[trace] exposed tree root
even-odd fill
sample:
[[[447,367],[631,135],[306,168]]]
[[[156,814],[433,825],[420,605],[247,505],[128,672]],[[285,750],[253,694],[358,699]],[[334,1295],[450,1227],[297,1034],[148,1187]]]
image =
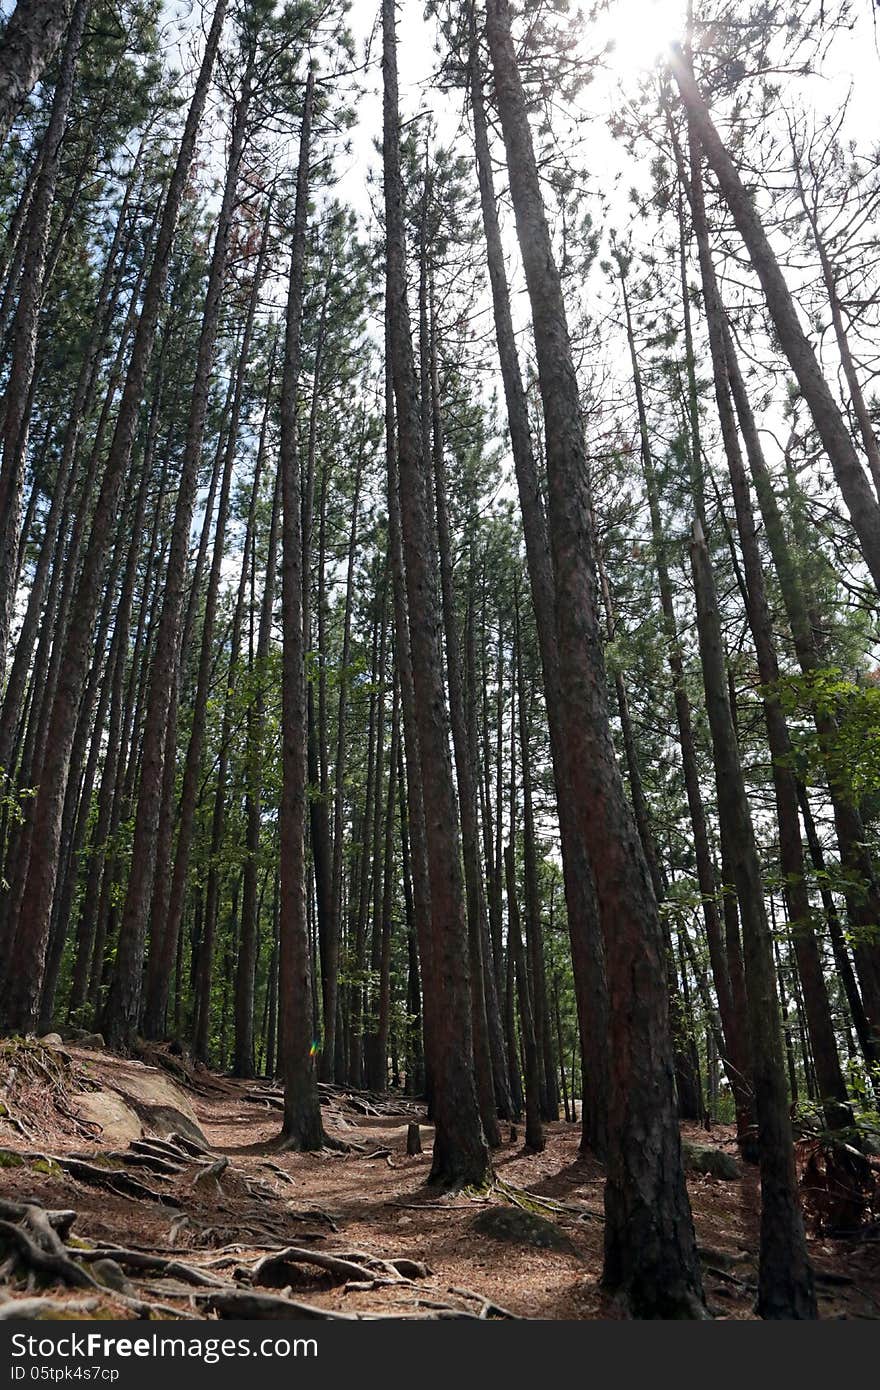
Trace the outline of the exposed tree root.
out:
[[[112,1160],[119,1162],[128,1167],[140,1167],[164,1177],[174,1177],[185,1171],[184,1165],[152,1153],[128,1150],[126,1151],[110,1151],[107,1156]]]
[[[192,1187],[204,1190],[220,1192],[220,1179],[229,1166],[229,1158],[224,1155],[216,1160],[199,1168],[192,1179]]]
[[[274,1092],[255,1090],[244,1093],[244,1100],[263,1105],[267,1108],[272,1108],[283,1112],[284,1106],[284,1102],[283,1095],[278,1092]]]
[[[276,1284],[290,1266],[303,1265],[312,1266],[332,1275],[341,1283],[352,1281],[373,1288],[378,1282],[397,1283],[426,1278],[429,1272],[426,1265],[406,1258],[390,1259],[374,1256],[362,1251],[346,1251],[330,1252],[309,1250],[301,1247],[289,1247],[261,1258],[249,1272],[250,1279],[257,1284]]]
[[[100,1127],[93,1122],[79,1118],[75,1108],[75,1094],[96,1088],[95,1080],[78,1068],[69,1054],[60,1048],[48,1046],[41,1041],[31,1038],[14,1037],[0,1041],[0,1094],[3,1102],[0,1123],[9,1123],[22,1137],[31,1141],[40,1131],[39,1123],[30,1123],[23,1117],[27,1115],[38,1121],[41,1114],[47,1117],[52,1110],[63,1118],[65,1129],[83,1139],[93,1140]]]
[[[250,1291],[230,1290],[196,1297],[204,1310],[225,1319],[287,1319],[293,1317],[318,1320],[343,1321],[358,1320],[357,1315],[338,1312],[303,1303],[278,1295],[258,1294]]]
[[[62,1248],[58,1250],[47,1250],[30,1235],[24,1224],[20,1225],[0,1220],[0,1241],[13,1246],[26,1272],[32,1271],[40,1275],[51,1275],[71,1287],[86,1288],[101,1288],[95,1279],[72,1260]]]
[[[579,1220],[592,1220],[603,1222],[605,1218],[603,1213],[594,1212],[584,1206],[572,1203],[562,1203],[548,1197],[515,1187],[500,1178],[496,1177],[492,1184],[491,1190],[499,1195],[505,1200],[527,1211],[544,1210],[554,1214],[572,1216]]]
[[[479,1319],[486,1319],[491,1317],[512,1320],[521,1320],[519,1315],[489,1299],[484,1295],[464,1287],[458,1286],[450,1286],[450,1292],[466,1298],[474,1300],[482,1305],[478,1314]]]
[[[135,1179],[128,1173],[117,1168],[105,1168],[78,1158],[63,1156],[49,1156],[50,1161],[54,1162],[72,1177],[93,1186],[102,1187],[118,1195],[133,1198],[137,1200],[147,1200],[178,1208],[180,1201],[169,1193],[158,1192]]]
[[[174,1131],[170,1137],[170,1143],[187,1155],[191,1157],[203,1159],[210,1156],[210,1150],[190,1137]]]
[[[450,1288],[449,1292],[480,1306],[477,1311],[451,1304],[438,1291],[423,1283],[432,1273],[426,1264],[406,1256],[390,1257],[359,1249],[315,1250],[301,1245],[270,1248],[248,1263],[236,1257],[253,1248],[236,1244],[215,1255],[202,1266],[155,1249],[132,1248],[106,1243],[65,1245],[76,1216],[72,1211],[50,1211],[37,1202],[0,1202],[0,1245],[9,1249],[8,1276],[23,1279],[29,1294],[36,1278],[101,1294],[101,1304],[120,1305],[136,1317],[186,1318],[197,1312],[222,1318],[279,1319],[293,1316],[321,1320],[356,1320],[388,1317],[391,1313],[340,1313],[291,1298],[290,1282],[308,1269],[322,1272],[347,1292],[392,1289],[412,1307],[414,1316],[485,1318],[515,1316],[488,1297],[467,1289]],[[61,1315],[64,1309],[90,1311],[100,1305],[96,1299],[87,1304],[61,1304],[46,1298],[0,1302],[0,1317]],[[281,1287],[282,1292],[265,1293],[253,1286]],[[232,1265],[232,1282],[217,1269]]]
[[[111,1246],[78,1251],[79,1258],[87,1262],[111,1259],[129,1272],[157,1273],[199,1287],[223,1287],[225,1282],[193,1266],[153,1253]]]
[[[100,1306],[100,1300],[94,1299],[67,1301],[63,1302],[44,1298],[24,1298],[22,1299],[8,1299],[0,1303],[0,1320],[29,1319],[68,1318],[72,1315],[82,1316],[93,1314]]]
[[[41,1209],[49,1223],[62,1241],[66,1239],[76,1219],[76,1212],[72,1210],[47,1210],[35,1199],[23,1202],[17,1202],[4,1199],[0,1199],[0,1217],[7,1221],[19,1222],[26,1218],[29,1210]]]

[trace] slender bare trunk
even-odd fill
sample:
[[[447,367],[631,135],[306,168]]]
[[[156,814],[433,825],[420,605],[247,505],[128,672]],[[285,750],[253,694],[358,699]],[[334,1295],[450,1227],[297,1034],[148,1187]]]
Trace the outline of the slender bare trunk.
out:
[[[476,154],[496,333],[523,523],[532,601],[538,632],[554,773],[584,1075],[583,1143],[602,1154],[606,1143],[608,1003],[602,937],[589,854],[577,821],[570,772],[554,613],[553,584],[547,525],[529,429],[527,404],[518,359],[494,188],[478,53],[474,35],[471,48],[470,79]],[[496,940],[500,905],[495,907]],[[496,948],[496,970],[500,969],[499,953]]]
[[[611,740],[589,517],[586,448],[562,290],[544,207],[506,0],[488,0],[487,27],[519,241],[529,292],[545,426],[557,644],[569,747],[571,783],[582,839],[590,848],[604,937],[609,996],[617,1002],[609,1017],[610,1076],[604,1279],[641,1316],[705,1314],[691,1213],[684,1180],[676,1111],[661,926],[648,870],[624,791]]]
[[[430,465],[422,446],[411,331],[406,295],[405,239],[402,198],[394,0],[383,0],[384,156],[387,303],[399,457],[400,513],[410,617],[410,643],[427,839],[432,935],[432,972],[423,977],[426,991],[434,991],[442,1007],[432,1012],[432,1078],[435,1131],[431,1180],[444,1183],[479,1182],[485,1178],[490,1163],[479,1115],[474,1076],[467,927],[459,849],[458,818],[448,738],[448,718],[442,674],[442,617],[436,579],[436,546],[432,539],[428,484]]]
[[[691,549],[706,703],[712,737],[721,832],[731,860],[742,922],[750,1047],[757,1117],[761,1191],[761,1237],[758,1310],[764,1318],[816,1318],[816,1304],[800,1209],[787,1095],[771,939],[767,919],[758,856],[728,695],[723,647],[713,577],[702,529],[696,521]]]
[[[280,846],[279,1024],[284,1092],[283,1142],[295,1150],[319,1149],[324,1138],[311,1045],[311,981],[305,893],[306,757],[307,721],[303,627],[302,514],[300,466],[297,432],[297,398],[301,353],[301,336],[309,182],[309,161],[314,94],[314,72],[310,68],[304,99],[292,242],[284,360],[281,386],[279,467],[282,477],[282,786],[279,816]]]

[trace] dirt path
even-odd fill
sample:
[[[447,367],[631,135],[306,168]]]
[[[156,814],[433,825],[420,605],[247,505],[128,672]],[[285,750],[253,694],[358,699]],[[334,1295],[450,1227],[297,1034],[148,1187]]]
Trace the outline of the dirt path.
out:
[[[262,1085],[200,1075],[185,1097],[211,1153],[166,1153],[170,1171],[162,1172],[161,1148],[154,1168],[136,1166],[137,1155],[114,1149],[109,1181],[133,1179],[146,1190],[138,1199],[126,1196],[34,1159],[34,1153],[105,1161],[108,1144],[69,1130],[67,1117],[44,1107],[39,1145],[0,1122],[0,1143],[8,1154],[30,1155],[17,1165],[11,1157],[0,1169],[0,1200],[17,1203],[33,1197],[47,1208],[74,1208],[77,1216],[67,1246],[112,1247],[185,1265],[188,1271],[135,1269],[120,1257],[128,1303],[105,1287],[97,1301],[102,1315],[133,1316],[132,1299],[162,1305],[166,1315],[208,1315],[212,1286],[284,1297],[336,1314],[419,1316],[510,1312],[520,1317],[577,1319],[616,1316],[599,1289],[603,1239],[601,1166],[578,1154],[578,1127],[560,1123],[549,1126],[546,1152],[528,1156],[517,1139],[507,1141],[494,1158],[498,1184],[489,1193],[442,1194],[427,1186],[433,1131],[413,1103],[388,1100],[386,1113],[357,1113],[379,1107],[360,1095],[324,1095],[327,1134],[359,1149],[303,1155],[279,1152],[277,1099]],[[717,1317],[752,1317],[756,1242],[756,1174],[748,1169],[735,1182],[694,1175],[688,1183],[704,1262],[707,1298]],[[815,1240],[811,1242],[823,1317],[877,1317],[880,1312],[880,1243]],[[552,1249],[494,1239],[473,1228],[489,1207],[519,1205],[555,1224],[568,1248]],[[370,1261],[367,1280],[288,1261],[276,1272],[257,1269],[262,1257],[289,1245],[324,1256],[346,1255]],[[71,1047],[72,1066],[99,1086],[114,1081],[123,1065],[162,1086],[169,1073]],[[733,1152],[732,1134],[721,1127],[689,1136]],[[30,1291],[20,1269],[4,1274],[6,1295],[23,1298]],[[406,1156],[407,1124],[419,1117],[423,1154]],[[95,1290],[67,1290],[51,1289],[52,1299],[96,1298]],[[208,1166],[224,1156],[229,1161],[215,1177]],[[404,1277],[386,1262],[405,1260]],[[193,1284],[193,1271],[214,1286]]]

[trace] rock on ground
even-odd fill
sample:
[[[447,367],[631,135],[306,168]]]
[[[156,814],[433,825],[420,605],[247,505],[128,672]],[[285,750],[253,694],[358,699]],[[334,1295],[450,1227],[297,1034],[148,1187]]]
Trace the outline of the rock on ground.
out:
[[[143,1136],[144,1127],[137,1113],[115,1092],[104,1090],[80,1093],[75,1096],[76,1108],[80,1117],[101,1127],[103,1141],[115,1147],[124,1147]]]
[[[550,1220],[516,1206],[492,1206],[480,1213],[472,1224],[474,1231],[495,1240],[543,1249],[555,1250],[569,1254],[574,1253],[574,1246],[565,1234]]]
[[[686,1170],[703,1174],[727,1181],[734,1181],[742,1177],[742,1169],[740,1164],[732,1155],[714,1147],[701,1145],[684,1140],[682,1147]]]

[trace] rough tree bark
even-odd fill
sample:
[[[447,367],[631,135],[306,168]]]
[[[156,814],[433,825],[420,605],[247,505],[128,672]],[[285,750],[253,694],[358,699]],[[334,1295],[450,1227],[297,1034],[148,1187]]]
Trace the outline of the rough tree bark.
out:
[[[712,257],[702,188],[700,144],[694,127],[690,125],[690,196],[693,226],[697,242],[717,404],[724,448],[730,475],[746,585],[746,608],[755,646],[759,674],[765,690],[763,701],[777,811],[780,862],[819,1087],[827,1122],[831,1128],[851,1126],[853,1119],[839,1058],[819,949],[814,930],[805,874],[792,746],[783,710],[772,691],[778,682],[779,672],[750,491],[736,425],[724,339],[724,321]]]
[[[705,930],[724,1039],[722,1058],[735,1103],[737,1131],[741,1145],[747,1143],[751,1122],[752,1103],[745,1021],[735,1002],[744,995],[739,976],[732,978],[730,957],[719,918],[716,881],[700,784],[691,706],[686,687],[683,656],[679,638],[672,583],[669,570],[640,367],[631,315],[624,260],[618,259],[638,418],[641,459],[648,503],[659,593],[668,648],[667,657],[670,669],[684,780],[693,837],[698,885],[700,889]],[[734,906],[733,928],[738,932]]]
[[[482,1125],[490,1148],[500,1147],[500,1138],[483,978],[482,940],[487,933],[485,892],[480,861],[475,777],[467,731],[461,647],[456,617],[451,536],[442,427],[433,292],[430,296],[429,388],[436,520],[440,569],[440,582],[451,724],[460,817],[467,917],[475,1070]],[[502,1109],[508,1109],[508,1097],[501,1095]]]
[[[57,50],[72,13],[73,0],[19,0],[0,36],[0,145],[2,145],[18,112]]]
[[[699,1077],[689,1040],[689,1020],[677,973],[670,927],[663,920],[667,983],[679,1117],[698,1122],[703,1114]],[[623,671],[615,669],[614,682],[633,811],[647,862],[656,899],[660,904],[668,897],[668,888],[653,831],[642,779]],[[616,635],[616,624],[611,593],[605,570],[601,546],[597,538],[596,555],[599,585],[602,595],[608,641],[612,642]]]
[[[593,875],[586,845],[577,822],[568,763],[568,749],[555,628],[551,559],[544,506],[530,434],[526,399],[517,353],[501,235],[496,205],[476,33],[471,37],[470,80],[476,157],[496,334],[522,516],[532,601],[538,633],[557,799],[562,858],[585,1087],[582,1108],[583,1145],[604,1153],[607,1118],[607,1030],[608,1002],[603,947]]]
[[[247,710],[247,785],[245,811],[246,829],[239,950],[236,968],[235,997],[235,1038],[233,1068],[235,1075],[250,1077],[254,1071],[254,992],[258,934],[258,863],[261,835],[261,756],[266,713],[266,665],[269,654],[276,587],[278,543],[281,505],[281,475],[276,471],[267,547],[267,559],[252,675],[256,682],[253,698]],[[274,372],[275,346],[273,342],[269,374],[269,393]]]
[[[3,402],[2,453],[0,460],[0,680],[4,673],[17,577],[22,495],[29,432],[39,312],[42,299],[53,202],[59,166],[59,154],[73,90],[76,67],[91,0],[76,0],[54,95],[48,127],[42,143],[39,171],[25,229],[26,243],[20,280],[20,291],[12,327],[12,358]],[[0,74],[6,48],[0,46]],[[3,87],[0,75],[0,108],[2,113]]]
[[[448,738],[448,721],[442,671],[442,616],[436,578],[436,547],[432,540],[428,493],[430,459],[424,457],[406,290],[405,241],[402,196],[395,15],[393,0],[383,0],[384,160],[387,300],[392,372],[397,422],[401,529],[410,620],[410,643],[427,841],[431,910],[432,973],[423,975],[424,991],[434,993],[443,1006],[432,1012],[432,1096],[436,1129],[431,1179],[440,1183],[481,1183],[489,1169],[489,1158],[481,1124],[474,1079],[467,927],[459,848],[458,818]]]
[[[314,72],[310,68],[304,99],[297,179],[281,390],[279,467],[282,478],[282,785],[279,820],[280,850],[279,1026],[284,1095],[283,1143],[293,1150],[314,1150],[323,1146],[324,1138],[314,1064],[311,1054],[311,986],[306,901],[305,825],[306,821],[306,742],[307,724],[303,622],[302,524],[300,466],[297,432],[297,393],[300,358],[309,181],[309,164],[314,96]]]
[[[761,1233],[758,1310],[763,1318],[816,1318],[816,1302],[799,1204],[772,949],[755,838],[729,701],[723,646],[709,555],[699,522],[695,522],[691,552],[697,607],[697,620],[706,702],[712,738],[721,833],[727,845],[738,896],[742,924],[749,1035],[757,1117],[761,1192]]]
[[[571,784],[583,839],[590,847],[604,937],[609,996],[610,1077],[604,1280],[641,1316],[703,1316],[705,1312],[692,1220],[683,1173],[675,1099],[661,926],[646,862],[623,787],[611,739],[589,520],[586,447],[560,277],[555,261],[512,36],[507,0],[488,0],[487,27],[519,241],[530,299],[545,429],[557,642],[570,754]]]

